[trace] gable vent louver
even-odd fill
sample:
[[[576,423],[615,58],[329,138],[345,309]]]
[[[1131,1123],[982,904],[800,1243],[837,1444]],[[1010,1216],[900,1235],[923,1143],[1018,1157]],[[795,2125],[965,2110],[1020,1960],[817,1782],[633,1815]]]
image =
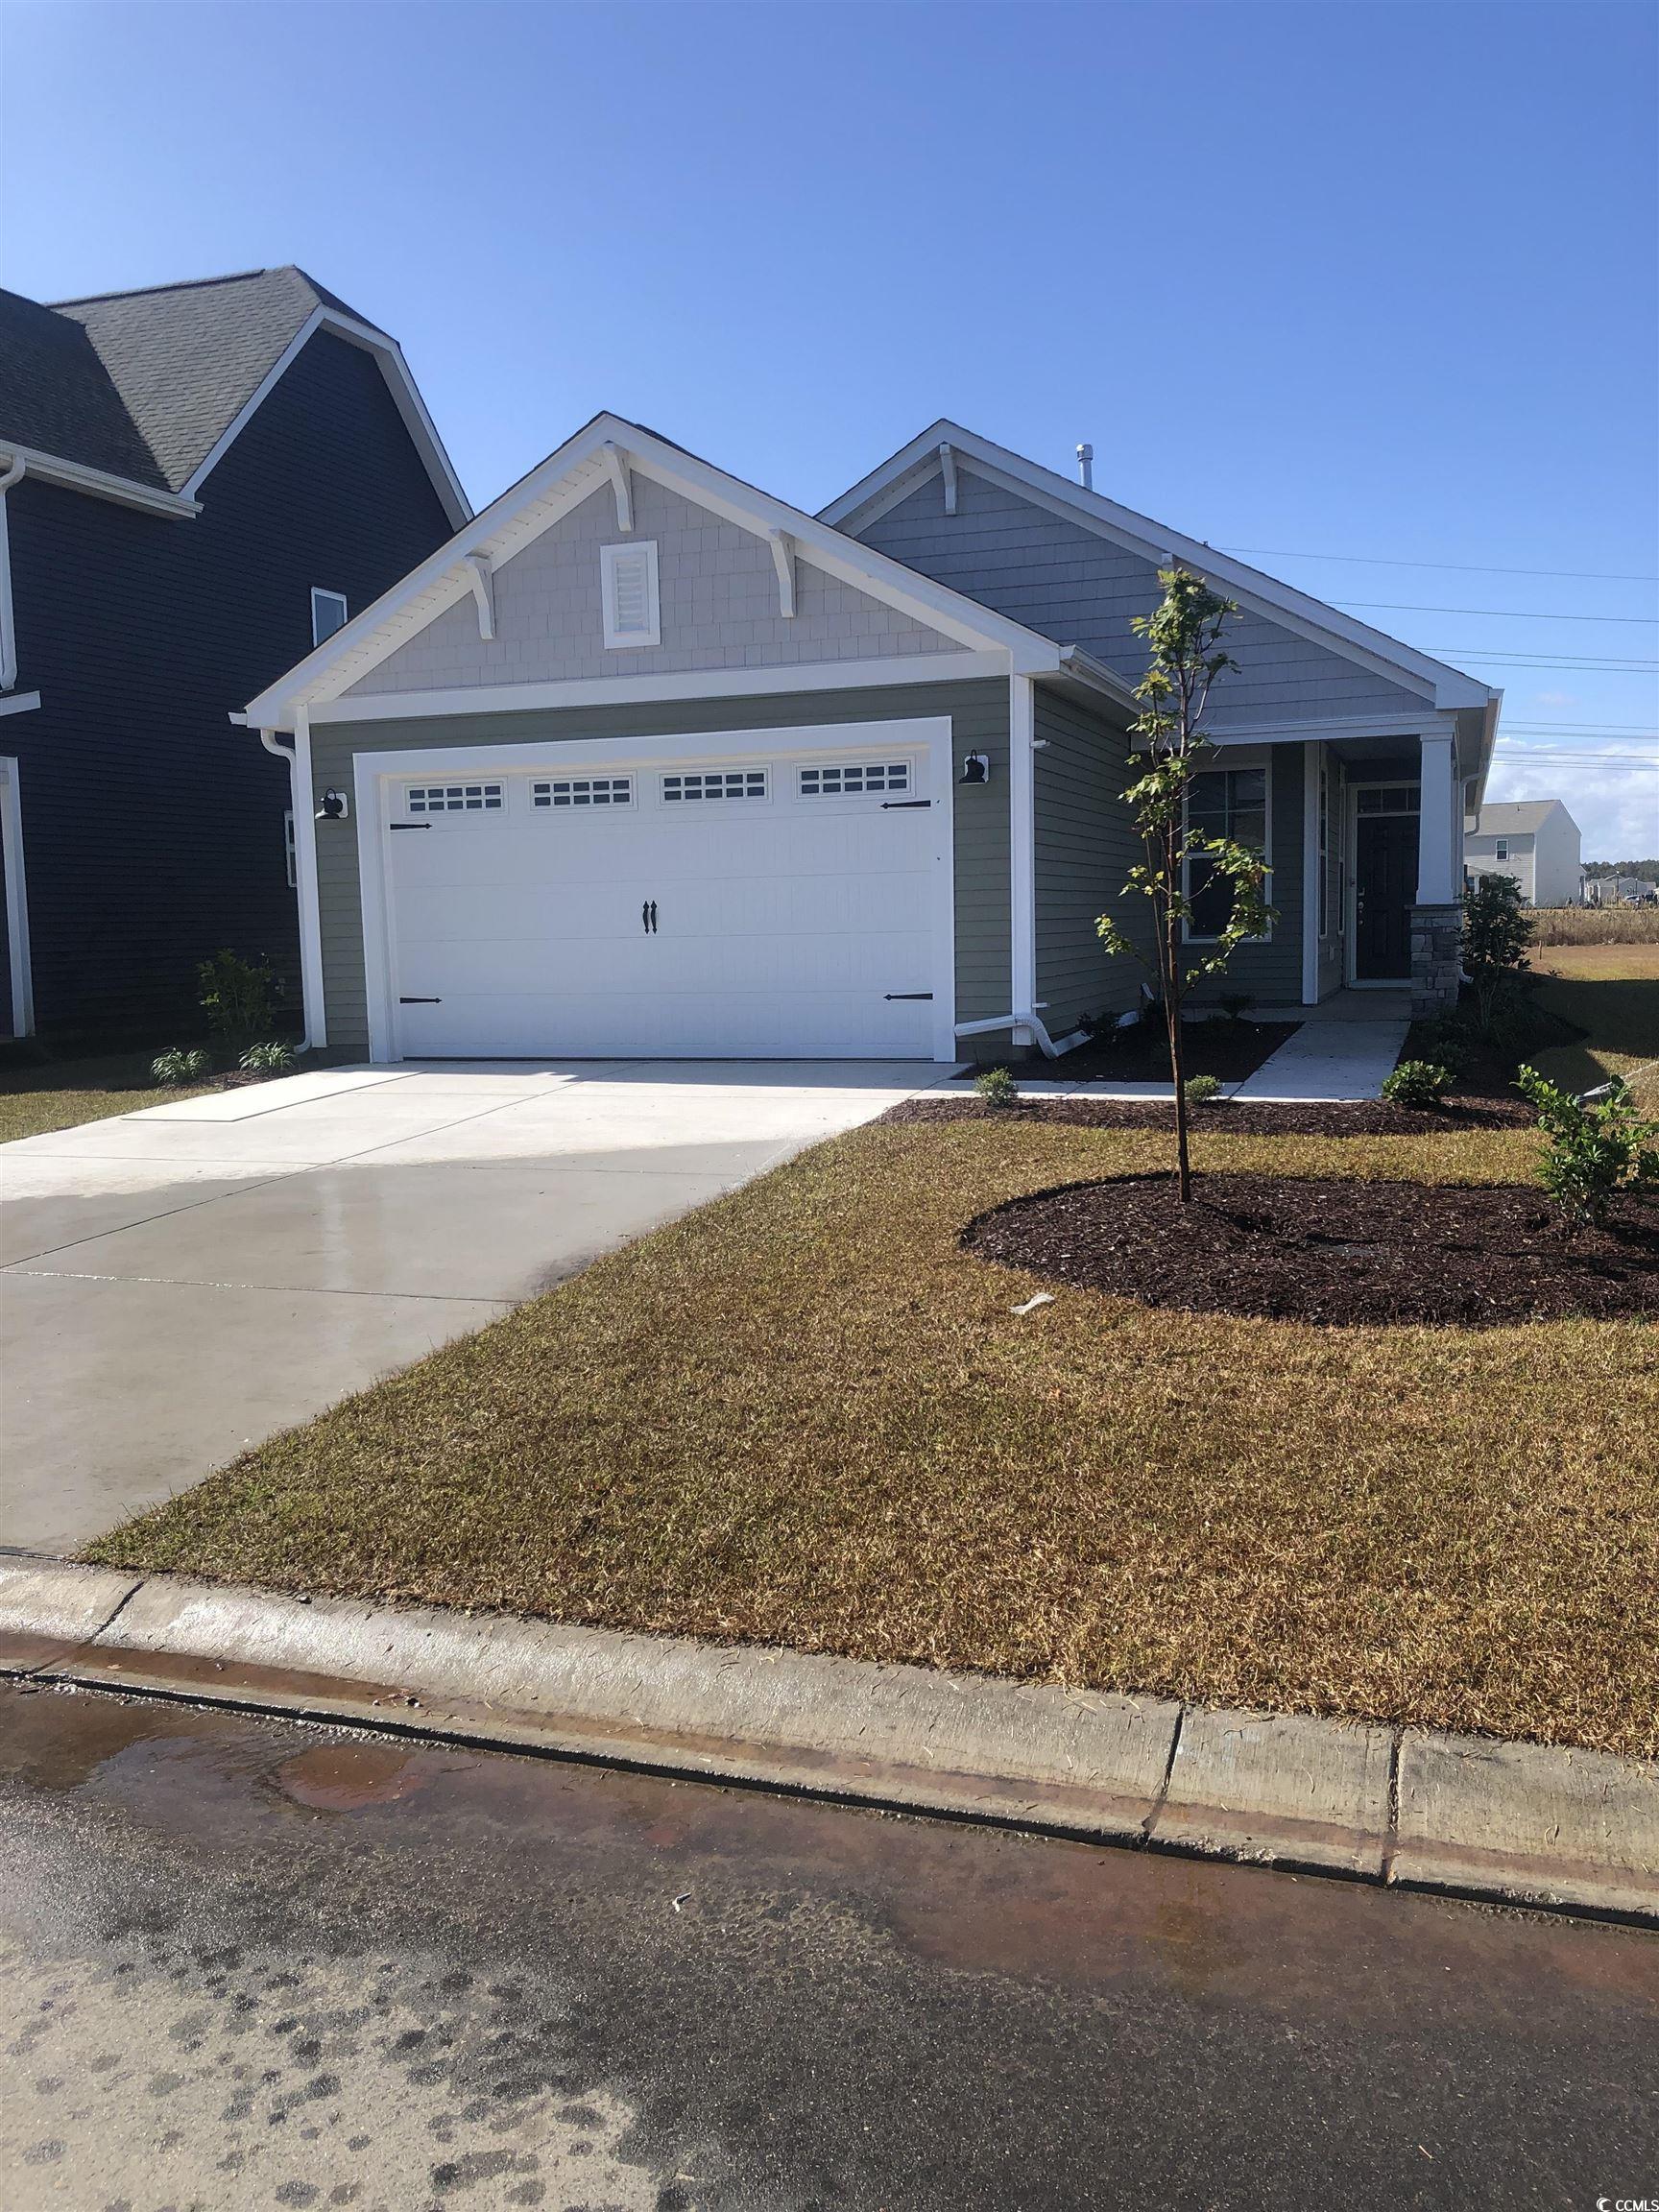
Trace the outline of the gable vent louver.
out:
[[[654,645],[660,643],[660,625],[657,545],[648,543],[608,546],[602,549],[602,573],[605,643],[608,648]]]

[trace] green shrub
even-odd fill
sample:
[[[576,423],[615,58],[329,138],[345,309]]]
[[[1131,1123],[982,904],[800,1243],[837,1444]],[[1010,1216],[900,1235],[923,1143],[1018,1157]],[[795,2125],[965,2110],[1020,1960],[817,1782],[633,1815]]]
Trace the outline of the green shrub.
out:
[[[278,1041],[266,1041],[250,1046],[240,1056],[238,1067],[245,1072],[267,1074],[280,1074],[293,1069],[296,1057],[294,1048],[286,1043]]]
[[[187,1049],[175,1047],[167,1049],[156,1056],[150,1065],[152,1077],[156,1086],[176,1087],[204,1081],[211,1071],[210,1056],[200,1048]]]
[[[1383,1100],[1407,1108],[1427,1108],[1438,1105],[1455,1079],[1452,1070],[1444,1065],[1421,1059],[1402,1061],[1385,1079],[1382,1087]]]
[[[200,1001],[212,1030],[228,1055],[237,1059],[247,1047],[269,1037],[275,1022],[276,1007],[281,997],[281,983],[263,958],[252,962],[223,949],[199,966]]]
[[[1228,992],[1220,994],[1219,1002],[1227,1021],[1237,1023],[1241,1022],[1245,1014],[1254,1003],[1253,994],[1241,992]]]
[[[1197,1074],[1186,1079],[1184,1087],[1187,1099],[1191,1104],[1200,1106],[1212,1103],[1218,1099],[1221,1092],[1221,1081],[1213,1074]]]
[[[1462,896],[1461,958],[1473,987],[1481,1038],[1496,1046],[1515,1041],[1526,1012],[1519,980],[1527,968],[1527,951],[1532,937],[1532,921],[1521,904],[1519,885],[1507,876],[1487,876],[1467,886]]]
[[[1479,1039],[1476,1025],[1469,1014],[1459,1009],[1450,1009],[1417,1023],[1415,1036],[1424,1057],[1449,1070],[1455,1078],[1467,1077],[1475,1071],[1479,1060]]]
[[[1013,1076],[1006,1067],[994,1067],[986,1070],[976,1077],[974,1087],[977,1094],[989,1108],[1000,1109],[1015,1105],[1020,1095]]]
[[[1520,1068],[1515,1083],[1533,1107],[1549,1142],[1539,1168],[1540,1180],[1552,1198],[1573,1219],[1593,1225],[1604,1223],[1616,1196],[1643,1194],[1659,1187],[1659,1127],[1639,1117],[1627,1085],[1615,1077],[1600,1101],[1582,1100],[1549,1081],[1530,1066]]]

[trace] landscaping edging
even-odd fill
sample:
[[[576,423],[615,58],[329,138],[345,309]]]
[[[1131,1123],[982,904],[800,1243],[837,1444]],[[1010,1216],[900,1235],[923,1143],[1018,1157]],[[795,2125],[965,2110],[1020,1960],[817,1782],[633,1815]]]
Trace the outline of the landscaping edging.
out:
[[[997,1823],[1076,1838],[1303,1868],[1396,1886],[1659,1924],[1659,1764],[1382,1725],[1233,1712],[1038,1683],[425,1608],[392,1609],[21,1558],[0,1560],[0,1671],[32,1681],[171,1695]]]

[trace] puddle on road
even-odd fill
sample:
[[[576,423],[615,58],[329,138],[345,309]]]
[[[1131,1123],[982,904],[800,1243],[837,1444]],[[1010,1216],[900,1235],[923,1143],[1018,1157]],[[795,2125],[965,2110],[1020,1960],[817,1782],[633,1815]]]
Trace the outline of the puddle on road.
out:
[[[403,1800],[427,1785],[437,1774],[465,1769],[469,1763],[453,1755],[421,1749],[412,1751],[367,1742],[325,1743],[286,1760],[276,1771],[275,1782],[281,1793],[296,1803],[320,1812],[347,1813]]]

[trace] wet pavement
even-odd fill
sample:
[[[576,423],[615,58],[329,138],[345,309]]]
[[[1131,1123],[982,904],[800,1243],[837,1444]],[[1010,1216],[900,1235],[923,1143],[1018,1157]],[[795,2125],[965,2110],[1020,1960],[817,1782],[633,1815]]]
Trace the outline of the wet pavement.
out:
[[[1023,2207],[1582,2206],[1659,2196],[1659,1936],[1250,1869],[1126,1852],[157,1702],[0,1685],[0,2202],[12,2212],[237,2212],[251,2206],[752,2212],[996,2212]]]

